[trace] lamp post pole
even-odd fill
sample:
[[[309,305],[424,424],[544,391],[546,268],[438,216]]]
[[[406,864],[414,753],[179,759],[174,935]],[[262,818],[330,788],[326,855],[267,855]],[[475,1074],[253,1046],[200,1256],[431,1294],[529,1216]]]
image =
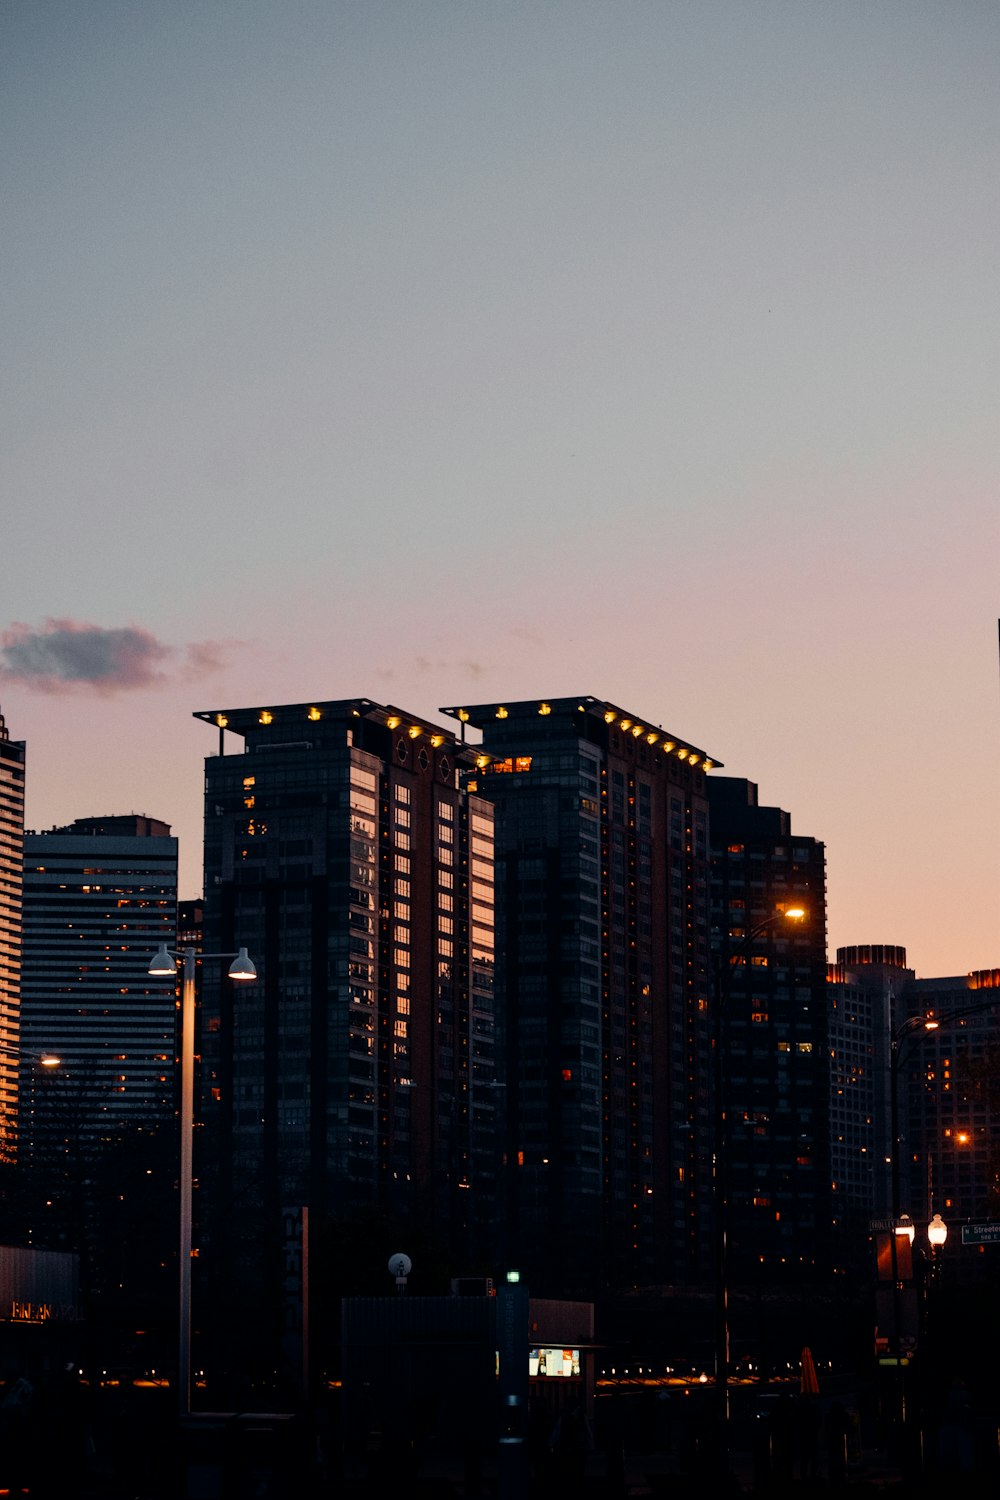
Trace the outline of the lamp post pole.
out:
[[[715,1259],[715,1387],[719,1420],[720,1464],[728,1465],[730,1408],[728,1236],[729,1176],[728,1123],[724,1059],[725,1045],[724,1020],[736,966],[748,955],[755,941],[771,928],[783,922],[801,923],[807,915],[802,907],[784,907],[754,926],[734,949],[717,955],[714,962],[713,1075],[714,1102],[713,1119],[713,1180]]]
[[[187,1415],[191,1409],[191,1268],[193,1207],[194,1041],[195,1017],[195,949],[188,947],[183,952],[181,995],[181,1061],[180,1138],[179,1281],[178,1397],[180,1415]]]
[[[198,952],[193,946],[174,951],[161,944],[148,969],[151,977],[177,976],[176,958],[181,960],[180,1112],[179,1231],[179,1313],[177,1390],[179,1415],[184,1418],[191,1412],[191,1336],[192,1322],[191,1277],[193,1197],[194,1064],[195,1018],[195,983]],[[254,980],[257,972],[244,947],[236,953],[202,954],[203,959],[232,959],[228,976],[235,980]]]

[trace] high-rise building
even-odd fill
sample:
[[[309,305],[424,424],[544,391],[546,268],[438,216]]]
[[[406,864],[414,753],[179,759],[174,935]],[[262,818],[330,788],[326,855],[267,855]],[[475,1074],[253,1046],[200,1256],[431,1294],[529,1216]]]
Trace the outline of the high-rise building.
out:
[[[21,1137],[28,1157],[52,1143],[54,1134],[79,1133],[88,1138],[111,1138],[130,1126],[149,1125],[173,1115],[176,1007],[174,993],[147,975],[148,964],[156,947],[175,942],[177,911],[177,842],[166,823],[141,815],[78,819],[68,826],[24,836],[24,939],[21,996]],[[40,1084],[41,1057],[58,1058],[58,1088]]]
[[[725,973],[726,994],[722,1033],[728,1199],[729,1267],[735,1284],[825,1280],[831,1268],[831,1201],[826,964],[825,848],[817,839],[793,833],[789,814],[780,808],[759,805],[757,785],[741,778],[711,777],[708,786],[711,824],[712,940]],[[805,908],[802,924],[786,923],[777,915],[784,908]]]
[[[399,1241],[387,1250],[412,1250],[411,1234],[435,1241],[458,1275],[470,1268],[492,1241],[498,1163],[493,1032],[493,810],[488,802],[459,788],[459,771],[475,761],[450,732],[402,710],[359,699],[211,711],[195,715],[219,729],[219,753],[206,759],[204,952],[248,949],[259,979],[232,992],[220,963],[203,962],[202,1048],[205,1143],[213,1148],[212,1198],[227,1245],[224,1274],[234,1273],[239,1224],[253,1221],[246,1253],[269,1316],[276,1315],[283,1213],[307,1206],[313,1241],[337,1224],[344,1234],[364,1216],[382,1211]]]
[[[839,1091],[871,1101],[870,1110],[844,1112],[838,1184],[853,1208],[853,1223],[858,1237],[874,1223],[889,1223],[896,1209],[910,1216],[921,1236],[932,1214],[939,1212],[954,1232],[948,1247],[949,1276],[972,1277],[982,1270],[983,1250],[956,1254],[961,1222],[995,1220],[1000,1204],[1000,1114],[996,1107],[1000,1046],[1000,970],[973,971],[965,975],[922,979],[907,965],[905,948],[888,945],[854,945],[840,948],[830,969],[832,1006],[841,1017],[854,1019],[858,1041],[857,1062],[845,1068],[843,1023],[830,1035],[835,1057],[831,1095],[836,1109]],[[897,1139],[896,1188],[893,1178],[893,1138]],[[867,1061],[868,1077],[860,1071]]]
[[[924,1224],[938,1211],[957,1233],[962,1221],[989,1222],[1000,1216],[1000,995],[1000,968],[957,976],[914,980],[903,995],[907,1013],[940,1022],[935,1030],[920,1029],[918,1042],[900,1062],[906,1136],[906,1201],[904,1207],[916,1224]]]
[[[892,1177],[891,1062],[893,1029],[905,1018],[902,997],[916,977],[908,967],[905,947],[886,944],[865,944],[838,948],[835,963],[828,965],[828,1006],[831,1061],[831,1176],[834,1192],[835,1220],[845,1244],[855,1243],[869,1232],[869,1221],[888,1219],[892,1211]]]
[[[22,864],[24,825],[25,744],[10,739],[4,718],[0,712],[0,1164],[14,1161],[17,1150],[18,1079],[17,1074],[22,933]]]
[[[496,806],[498,1041],[506,1120],[507,1253],[537,1295],[597,1295],[638,1285],[699,1283],[711,1276],[711,1080],[708,919],[708,807],[705,753],[655,721],[592,696],[456,706],[441,711],[480,732],[483,760],[474,783]]]

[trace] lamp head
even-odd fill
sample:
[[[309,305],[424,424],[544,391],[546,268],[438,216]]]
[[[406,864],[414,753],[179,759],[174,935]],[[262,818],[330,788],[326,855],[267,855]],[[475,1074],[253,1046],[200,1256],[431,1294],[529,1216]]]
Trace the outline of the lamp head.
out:
[[[895,1234],[900,1237],[906,1237],[912,1246],[915,1235],[915,1227],[909,1215],[904,1212],[898,1220],[895,1227]]]
[[[228,971],[228,976],[234,980],[252,981],[256,979],[257,973],[255,966],[250,958],[246,947],[241,947],[236,957],[231,964]]]
[[[176,963],[165,944],[161,944],[149,965],[147,972],[150,977],[173,977],[176,973]]]
[[[935,1213],[927,1227],[927,1236],[932,1247],[937,1248],[945,1243],[948,1233],[947,1226],[939,1213]]]

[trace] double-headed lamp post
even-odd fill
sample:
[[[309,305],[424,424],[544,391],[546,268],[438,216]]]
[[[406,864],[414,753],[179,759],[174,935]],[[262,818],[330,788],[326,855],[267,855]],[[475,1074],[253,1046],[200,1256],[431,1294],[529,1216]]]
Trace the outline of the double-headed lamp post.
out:
[[[179,1215],[179,1312],[178,1379],[179,1414],[186,1417],[191,1411],[191,1258],[192,1254],[194,1078],[195,981],[197,959],[231,959],[228,976],[235,981],[250,981],[256,979],[256,970],[244,946],[234,953],[201,954],[193,946],[171,951],[165,944],[159,947],[148,968],[149,977],[176,978],[178,958],[182,963],[181,1010],[181,1061]]]
[[[715,1385],[719,1408],[721,1456],[723,1463],[728,1461],[730,1403],[729,1382],[730,1375],[728,1297],[728,1139],[726,1085],[724,1062],[725,1041],[724,1020],[735,970],[749,954],[755,941],[772,928],[801,924],[807,917],[806,909],[797,905],[779,906],[768,918],[755,924],[732,950],[723,949],[715,958],[714,975],[713,1073],[714,1097],[714,1184],[716,1287],[716,1336]]]

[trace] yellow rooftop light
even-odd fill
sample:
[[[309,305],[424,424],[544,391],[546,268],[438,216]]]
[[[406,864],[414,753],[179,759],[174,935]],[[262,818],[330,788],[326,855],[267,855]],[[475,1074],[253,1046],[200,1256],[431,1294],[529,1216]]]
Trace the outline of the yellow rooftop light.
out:
[[[677,754],[678,758],[682,760],[686,760],[688,756],[688,751],[682,747],[677,749]]]
[[[552,711],[550,703],[544,702],[539,705],[538,713],[542,716],[550,715]]]
[[[499,719],[504,719],[508,717],[508,708],[501,706],[496,709],[496,717]]]
[[[476,757],[476,765],[478,769],[484,769],[489,763],[489,758],[486,754],[482,754]]]
[[[643,731],[643,727],[640,723],[633,726],[632,731],[634,737],[638,737],[642,735]]]
[[[220,713],[216,715],[216,723],[219,728],[225,728],[228,724],[228,717],[224,714]]]
[[[610,725],[616,719],[617,715],[613,710],[606,710],[604,716],[605,722]]]
[[[671,740],[664,740],[662,747],[664,753],[668,753],[674,750],[675,746],[675,742]]]
[[[657,741],[659,736],[654,730],[646,734],[647,744],[654,745]]]
[[[711,769],[714,764],[712,760],[706,757],[703,762],[703,766],[706,771]]]
[[[409,726],[408,733],[409,737],[414,740],[420,735],[421,731],[420,726]]]
[[[469,712],[463,709],[459,709],[457,715],[459,720],[464,723],[469,721]]]
[[[431,736],[431,745],[436,748],[441,746],[444,742],[444,736],[441,734],[436,734]]]
[[[623,731],[627,731],[631,727],[632,721],[628,718],[623,718],[620,722],[620,729]]]
[[[308,712],[308,716],[309,720],[314,722],[320,720],[322,716],[320,709],[314,706],[311,706]]]
[[[700,758],[698,754],[694,753],[690,753],[688,758],[691,765],[695,765],[699,762]]]
[[[273,714],[267,710],[263,710],[259,716],[259,722],[264,725],[270,725],[273,721]]]
[[[387,718],[387,726],[390,730],[394,730],[399,727],[401,721],[398,716],[393,715]]]

